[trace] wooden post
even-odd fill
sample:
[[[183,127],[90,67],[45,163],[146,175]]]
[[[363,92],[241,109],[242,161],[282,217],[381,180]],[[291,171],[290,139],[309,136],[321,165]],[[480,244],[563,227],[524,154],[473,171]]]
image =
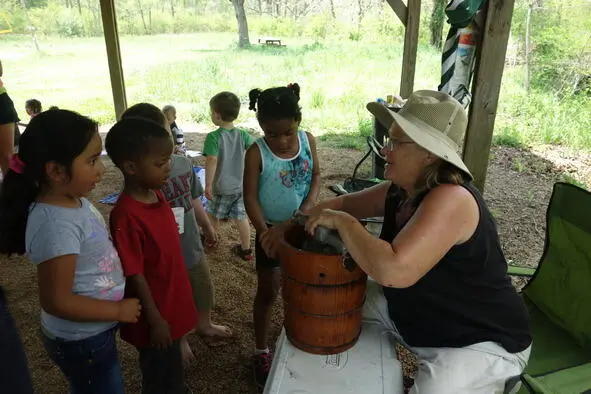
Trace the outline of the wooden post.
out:
[[[463,159],[474,177],[474,184],[483,192],[484,187],[495,120],[503,72],[509,34],[514,4],[514,0],[488,0],[486,20],[482,34],[481,47],[477,58],[472,91],[472,99],[467,130],[464,144]]]
[[[402,0],[386,0],[390,6],[396,14],[404,26],[406,26],[407,20],[407,8],[405,4],[404,4]]]
[[[114,0],[100,0],[101,10],[108,61],[112,89],[116,118],[120,120],[120,117],[127,107],[126,95],[119,40],[115,10]]]
[[[421,0],[408,0],[405,27],[406,25],[404,44],[400,90],[400,96],[405,99],[409,97],[413,91],[414,85],[415,70],[418,42],[421,4]]]

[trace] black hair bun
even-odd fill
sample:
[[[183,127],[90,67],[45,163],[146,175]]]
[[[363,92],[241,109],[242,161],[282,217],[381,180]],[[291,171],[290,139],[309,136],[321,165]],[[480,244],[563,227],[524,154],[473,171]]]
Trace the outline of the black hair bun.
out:
[[[288,86],[288,88],[292,90],[294,93],[298,102],[300,99],[300,87],[298,83],[290,83]]]
[[[258,98],[259,98],[262,91],[261,90],[261,89],[256,88],[258,89],[252,89],[249,93],[249,110],[252,110],[256,112],[256,105]]]

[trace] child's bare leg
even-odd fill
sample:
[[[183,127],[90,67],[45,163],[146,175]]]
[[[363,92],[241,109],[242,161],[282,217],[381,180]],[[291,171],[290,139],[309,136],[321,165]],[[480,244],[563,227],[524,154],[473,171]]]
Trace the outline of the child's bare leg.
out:
[[[214,290],[209,268],[206,260],[202,260],[192,267],[188,269],[189,276],[193,290],[194,302],[199,314],[199,318],[196,330],[197,334],[207,337],[219,337],[226,338],[232,336],[232,331],[227,327],[220,325],[214,324],[211,319],[211,315],[214,304]]]
[[[202,336],[209,337],[216,337],[227,338],[231,337],[233,333],[232,333],[231,329],[226,326],[214,324],[211,319],[211,310],[204,311],[199,311],[200,315],[199,322],[197,328],[197,333]]]
[[[248,250],[251,248],[250,241],[250,224],[247,218],[242,219],[235,219],[235,222],[238,229],[240,238],[241,246],[242,250]]]
[[[271,320],[271,311],[279,292],[280,282],[280,270],[271,268],[257,269],[257,291],[254,302],[253,311],[254,328],[255,332],[256,350],[262,350],[267,349],[268,333]]]
[[[252,357],[252,363],[254,378],[258,387],[264,387],[271,367],[271,356],[267,346],[268,336],[271,320],[271,311],[278,294],[280,283],[280,271],[271,267],[257,267],[257,281],[258,279],[257,291],[254,302],[253,315],[255,334],[255,346],[254,353]]]

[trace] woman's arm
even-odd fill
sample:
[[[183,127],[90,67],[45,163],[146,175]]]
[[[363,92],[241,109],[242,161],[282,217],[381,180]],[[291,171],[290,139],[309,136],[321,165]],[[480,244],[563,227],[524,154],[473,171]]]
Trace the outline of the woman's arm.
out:
[[[310,133],[306,132],[311,152],[313,164],[313,170],[311,182],[309,191],[307,197],[301,205],[300,209],[305,212],[309,211],[313,207],[317,200],[320,190],[320,165],[317,153],[316,144],[314,137]]]
[[[343,195],[322,201],[309,210],[309,214],[316,214],[320,212],[324,209],[329,209],[343,211],[358,219],[378,216],[384,216],[385,201],[391,182],[387,181],[378,184],[370,188],[357,192]]]
[[[431,191],[424,199],[414,214],[390,245],[372,235],[352,216],[337,212],[326,211],[312,218],[306,227],[311,230],[318,225],[336,228],[348,251],[363,271],[384,286],[403,288],[413,285],[436,265],[453,246],[467,241],[475,231],[479,218],[478,206],[473,196],[465,188],[455,185],[442,185]]]

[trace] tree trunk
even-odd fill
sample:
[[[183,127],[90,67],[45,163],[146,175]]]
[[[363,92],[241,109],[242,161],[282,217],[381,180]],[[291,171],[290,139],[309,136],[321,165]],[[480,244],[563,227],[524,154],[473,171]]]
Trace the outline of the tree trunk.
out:
[[[141,18],[145,33],[148,34],[148,27],[146,22],[144,13],[143,6],[140,0],[137,0],[137,4],[138,8]]]
[[[80,0],[77,0],[77,4],[78,10],[80,15],[82,15],[82,11],[81,4]]]
[[[370,1],[357,0],[357,5],[358,9],[357,16],[357,32],[360,33],[361,31],[362,22],[369,9],[370,9],[372,5]]]
[[[363,5],[361,0],[358,0],[357,3],[358,8],[357,19],[357,33],[360,33],[362,20],[363,18]]]
[[[250,45],[248,27],[246,15],[244,7],[244,0],[231,0],[234,7],[235,12],[238,25],[238,30],[239,38],[238,43],[239,47],[246,47]]]
[[[33,41],[37,51],[39,52],[40,50],[38,42],[36,36],[35,32],[36,28],[33,26],[28,13],[28,6],[26,0],[21,0],[21,4],[24,10],[26,18],[28,25],[28,29],[30,30],[32,38]]]
[[[331,15],[333,19],[336,19],[336,14],[335,9],[334,0],[330,0],[330,7]]]
[[[87,0],[86,7],[92,14],[92,36],[98,35],[102,35],[102,23],[100,14],[99,9],[99,5],[96,1],[92,0]]]
[[[525,41],[525,84],[526,92],[529,93],[530,89],[530,66],[531,60],[530,56],[531,46],[531,16],[532,8],[530,5],[527,10],[526,18]]]
[[[434,4],[429,25],[430,30],[431,34],[430,41],[431,45],[440,50],[442,49],[442,34],[445,17],[445,9],[447,1],[445,0],[434,0]]]

